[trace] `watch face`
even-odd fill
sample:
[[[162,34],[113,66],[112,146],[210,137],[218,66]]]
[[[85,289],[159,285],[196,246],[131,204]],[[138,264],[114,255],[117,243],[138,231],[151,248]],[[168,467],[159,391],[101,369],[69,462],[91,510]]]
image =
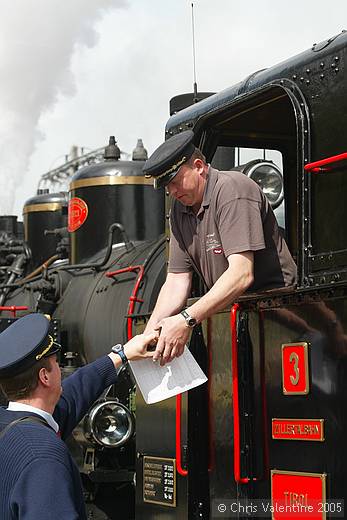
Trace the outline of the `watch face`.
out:
[[[122,345],[118,344],[116,345],[114,345],[111,350],[112,350],[112,352],[116,353],[122,357],[122,356],[124,353],[124,351]]]
[[[190,318],[189,317],[188,322],[189,327],[193,327],[196,323],[196,319],[192,318]]]

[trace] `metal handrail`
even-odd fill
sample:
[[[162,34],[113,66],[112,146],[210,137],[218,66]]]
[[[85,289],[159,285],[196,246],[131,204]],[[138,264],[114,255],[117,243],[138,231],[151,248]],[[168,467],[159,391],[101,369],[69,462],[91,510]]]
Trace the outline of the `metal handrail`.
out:
[[[328,171],[329,169],[323,167],[326,166],[331,165],[344,160],[347,160],[347,152],[333,156],[317,161],[308,164],[304,166],[304,170],[308,172],[321,172]]]
[[[236,482],[244,484],[250,481],[249,477],[241,477],[241,467],[240,460],[241,456],[240,449],[240,423],[239,400],[239,391],[238,368],[237,330],[237,315],[240,305],[235,303],[232,307],[230,315],[231,336],[232,350],[232,381],[233,403],[233,414],[234,436],[234,477]]]
[[[176,468],[178,473],[182,476],[188,476],[188,470],[185,470],[182,466],[181,442],[181,418],[182,398],[182,394],[178,394],[176,397]]]

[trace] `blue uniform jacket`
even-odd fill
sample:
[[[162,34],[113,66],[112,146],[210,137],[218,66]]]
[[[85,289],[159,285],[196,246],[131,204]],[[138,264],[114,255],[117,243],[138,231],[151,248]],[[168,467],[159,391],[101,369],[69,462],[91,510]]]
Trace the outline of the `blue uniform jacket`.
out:
[[[59,425],[61,436],[60,439],[53,429],[35,422],[20,423],[9,429],[0,440],[0,466],[1,470],[0,487],[0,520],[87,520],[79,471],[71,456],[67,447],[63,440],[67,438],[95,400],[99,397],[103,390],[115,382],[117,373],[110,358],[105,356],[92,363],[81,368],[62,382],[63,392],[54,412],[53,416]],[[25,412],[9,411],[4,407],[0,407],[0,431],[8,424],[21,416],[36,415]]]

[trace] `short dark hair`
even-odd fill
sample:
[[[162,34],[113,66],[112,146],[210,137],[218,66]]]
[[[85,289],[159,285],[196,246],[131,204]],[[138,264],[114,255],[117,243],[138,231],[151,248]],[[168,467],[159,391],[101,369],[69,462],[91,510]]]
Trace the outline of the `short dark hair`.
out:
[[[187,162],[188,165],[192,167],[195,159],[199,159],[206,163],[206,158],[203,154],[199,148],[195,147],[195,149],[193,153]]]
[[[38,377],[39,371],[43,368],[51,372],[51,366],[49,362],[49,358],[42,358],[41,360],[30,367],[23,372],[9,378],[4,378],[0,379],[0,389],[8,400],[14,401],[29,397],[37,387],[38,383]]]

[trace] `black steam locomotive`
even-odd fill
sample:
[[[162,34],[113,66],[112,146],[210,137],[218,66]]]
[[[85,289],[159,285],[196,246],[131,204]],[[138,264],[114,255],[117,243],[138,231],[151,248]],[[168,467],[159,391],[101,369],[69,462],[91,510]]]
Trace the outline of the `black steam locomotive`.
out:
[[[261,185],[275,208],[277,217],[298,266],[298,286],[245,295],[230,308],[215,315],[193,333],[189,347],[208,376],[208,383],[183,395],[152,405],[145,404],[128,371],[122,374],[117,388],[111,388],[92,408],[71,439],[71,447],[83,473],[90,518],[132,518],[150,520],[228,518],[254,518],[260,515],[273,519],[343,517],[346,470],[344,445],[347,429],[346,395],[347,355],[347,235],[346,228],[347,152],[344,125],[347,112],[347,88],[345,68],[347,57],[347,35],[343,32],[272,68],[255,73],[237,85],[184,108],[182,98],[173,102],[172,113],[166,127],[167,138],[188,128],[194,129],[196,143],[215,167],[222,169],[239,168]],[[50,313],[55,321],[65,351],[62,360],[64,374],[108,351],[110,345],[141,331],[156,300],[166,269],[164,226],[170,199],[163,193],[155,192],[141,173],[142,161],[120,162],[113,142],[105,151],[105,162],[78,170],[70,183],[69,197],[44,194],[36,196],[24,207],[26,242],[7,229],[2,232],[0,252],[3,263],[1,305]],[[196,278],[192,297],[200,297],[202,289]],[[40,256],[46,238],[55,243]],[[55,210],[62,221],[49,225]],[[64,234],[66,216],[68,220],[69,240]]]

